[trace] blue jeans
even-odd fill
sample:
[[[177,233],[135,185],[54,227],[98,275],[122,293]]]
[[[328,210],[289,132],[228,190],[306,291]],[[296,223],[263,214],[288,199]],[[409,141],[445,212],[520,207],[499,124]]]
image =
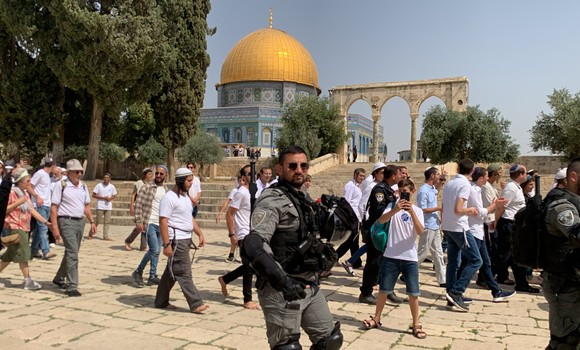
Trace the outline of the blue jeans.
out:
[[[385,257],[383,256],[380,267],[379,280],[380,291],[389,294],[393,293],[396,282],[399,274],[402,274],[405,280],[406,288],[406,294],[412,296],[420,296],[419,283],[419,279],[418,262],[414,261],[410,261]]]
[[[159,225],[153,224],[149,224],[147,227],[146,234],[149,248],[142,259],[137,269],[138,272],[142,274],[147,264],[150,262],[150,277],[156,277],[156,271],[160,253],[160,249],[162,245],[162,241],[160,233]]]
[[[446,288],[448,292],[460,295],[464,293],[471,279],[477,271],[482,266],[482,260],[476,240],[468,229],[464,232],[459,232],[443,231],[448,243],[448,265],[446,273]],[[465,267],[457,274],[462,261],[462,258],[465,259]]]
[[[367,245],[365,244],[363,244],[347,261],[350,265],[353,265],[356,261],[360,259],[360,257],[366,253],[367,251]]]
[[[49,242],[47,233],[49,228],[44,224],[37,220],[36,222],[36,226],[33,232],[32,239],[31,248],[32,254],[36,254],[40,248],[45,257],[50,251]],[[50,212],[50,208],[46,206],[39,206],[36,210],[45,220],[49,220]]]
[[[489,256],[486,243],[484,240],[480,240],[475,238],[482,261],[482,265],[479,271],[479,279],[486,283],[489,286],[493,296],[499,293],[501,289],[497,283],[494,276],[492,272],[490,256]],[[466,258],[462,258],[462,262],[457,274],[460,275],[464,268],[467,260]]]

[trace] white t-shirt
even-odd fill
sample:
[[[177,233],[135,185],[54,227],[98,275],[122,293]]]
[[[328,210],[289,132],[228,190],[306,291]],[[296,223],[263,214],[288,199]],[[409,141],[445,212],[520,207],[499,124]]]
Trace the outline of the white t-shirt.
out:
[[[230,207],[238,209],[234,217],[236,238],[240,240],[244,239],[247,234],[249,234],[250,225],[251,207],[251,196],[249,191],[246,187],[242,186],[237,190],[231,203],[230,202]]]
[[[364,179],[360,186],[361,190],[361,192],[364,192],[366,187],[373,183],[374,182],[374,178],[372,174],[370,174]]]
[[[525,198],[522,190],[520,186],[514,181],[510,179],[507,183],[502,192],[502,197],[504,197],[507,201],[502,217],[503,218],[511,220],[514,220],[515,215],[519,210],[525,206]]]
[[[465,200],[462,208],[467,208],[467,202],[469,198],[471,190],[471,186],[470,183],[464,175],[458,174],[449,181],[443,190],[442,201],[443,208],[442,219],[442,229],[446,231],[457,232],[463,232],[469,230],[469,225],[467,215],[456,215],[454,210],[456,202],[458,198],[462,198]]]
[[[202,192],[201,187],[200,181],[199,177],[195,176],[194,175],[193,181],[188,193],[191,198],[196,198],[198,194]]]
[[[409,261],[418,261],[416,239],[417,235],[414,229],[414,226],[411,214],[405,210],[401,210],[391,217],[390,222],[388,241],[383,256],[394,259],[397,259]],[[423,210],[415,205],[411,206],[421,224],[424,225]],[[388,205],[383,214],[388,213],[391,209],[392,205]]]
[[[163,186],[157,186],[157,188],[155,196],[152,202],[151,211],[151,213],[149,219],[148,224],[152,224],[159,225],[159,217],[160,203],[162,199],[165,195],[166,194],[165,187]]]
[[[190,239],[193,228],[193,218],[191,214],[193,209],[191,201],[185,194],[178,197],[174,191],[168,191],[160,202],[159,213],[160,217],[168,218],[169,234],[169,238],[178,240],[185,239]]]
[[[467,206],[477,208],[478,212],[478,216],[469,216],[468,219],[471,234],[476,238],[480,240],[484,240],[484,222],[488,214],[487,209],[483,206],[482,197],[482,190],[479,186],[472,182],[471,185],[470,197],[469,197]]]
[[[43,169],[39,169],[31,178],[30,182],[33,187],[35,191],[42,199],[44,201],[43,206],[50,207],[51,203],[51,193],[50,189],[51,181],[49,174],[44,171]],[[33,204],[37,207],[36,197],[33,196],[32,199]]]
[[[268,188],[270,185],[270,183],[267,183],[264,185],[261,180],[259,180],[256,182],[257,186],[257,191],[255,197],[258,198],[264,189]]]
[[[362,192],[358,183],[353,179],[347,183],[344,188],[343,192],[343,196],[348,202],[357,216],[359,222],[361,222],[361,215],[358,209],[358,206],[361,200],[362,196]]]
[[[371,193],[373,189],[377,184],[377,183],[375,180],[366,186],[362,192],[361,198],[358,205],[358,210],[360,215],[361,221],[368,217],[367,209],[366,207]]]
[[[78,186],[74,186],[67,178],[66,183],[66,187],[62,190],[62,183],[59,182],[55,187],[52,193],[51,202],[53,204],[58,205],[57,216],[68,216],[78,218],[82,218],[84,215],[84,211],[85,205],[90,203],[90,197],[88,189],[85,184],[81,184],[80,180]]]
[[[103,183],[98,183],[92,191],[98,196],[103,197],[111,197],[117,194],[115,186],[109,183],[107,186],[104,186]],[[97,210],[112,210],[112,202],[99,199],[97,201]]]
[[[238,188],[233,188],[230,192],[229,196],[228,194],[228,199],[233,200],[234,197],[238,190]]]

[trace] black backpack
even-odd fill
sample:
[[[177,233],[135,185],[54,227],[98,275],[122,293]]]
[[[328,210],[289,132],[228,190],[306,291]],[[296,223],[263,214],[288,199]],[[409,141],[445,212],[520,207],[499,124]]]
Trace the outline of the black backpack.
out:
[[[535,183],[536,194],[532,199],[527,201],[526,206],[518,211],[515,216],[512,228],[511,241],[511,250],[514,261],[517,265],[534,269],[542,267],[540,259],[542,246],[541,239],[545,226],[546,206],[543,202],[540,193],[540,176],[536,176]]]

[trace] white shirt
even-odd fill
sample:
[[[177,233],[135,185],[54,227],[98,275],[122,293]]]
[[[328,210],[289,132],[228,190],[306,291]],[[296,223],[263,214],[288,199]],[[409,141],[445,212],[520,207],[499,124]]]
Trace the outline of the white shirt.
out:
[[[194,175],[193,181],[188,193],[190,197],[195,199],[196,198],[198,194],[202,192],[201,187],[200,181],[199,177],[195,176]]]
[[[499,195],[497,190],[491,183],[487,182],[481,187],[482,201],[482,205],[485,207],[489,207],[498,196]],[[495,221],[495,213],[488,213],[484,223],[490,223]]]
[[[397,259],[409,261],[418,261],[416,239],[417,235],[414,229],[414,225],[411,215],[406,210],[401,210],[391,217],[390,222],[389,233],[386,247],[383,256],[394,259]],[[415,213],[422,226],[424,224],[423,213],[422,209],[412,204],[412,209]],[[388,213],[391,209],[392,205],[388,205],[383,214]]]
[[[233,188],[230,192],[229,196],[228,194],[228,199],[233,200],[234,197],[238,190],[238,188]]]
[[[187,195],[178,196],[174,191],[169,191],[163,197],[159,206],[159,217],[168,218],[168,224],[169,228],[168,231],[170,240],[190,239],[193,228],[193,219],[192,214],[193,207],[191,201]]]
[[[98,196],[105,197],[111,197],[117,194],[115,186],[110,183],[106,186],[102,183],[98,183],[92,191]],[[112,210],[112,202],[104,200],[97,199],[97,210]]]
[[[373,181],[373,182],[366,186],[364,190],[363,192],[362,190],[362,195],[358,205],[358,210],[360,215],[361,221],[368,217],[367,209],[366,207],[371,193],[373,188],[377,185],[377,181]]]
[[[237,209],[237,211],[234,217],[236,238],[240,240],[244,239],[249,233],[250,226],[251,206],[251,196],[249,191],[244,185],[237,190],[231,203],[230,202],[230,207]]]
[[[55,187],[51,199],[51,203],[58,206],[57,216],[68,216],[78,218],[83,218],[85,205],[90,204],[90,197],[88,189],[80,180],[78,186],[73,185],[71,181],[67,179],[65,182],[66,186],[63,191],[60,181]]]
[[[444,188],[442,198],[443,211],[442,216],[442,229],[446,231],[457,232],[463,232],[469,230],[469,225],[467,215],[456,215],[454,210],[456,202],[458,198],[462,198],[465,200],[462,208],[467,208],[467,202],[469,198],[471,190],[471,186],[470,183],[464,175],[458,174],[450,180]]]
[[[51,181],[49,174],[42,169],[40,169],[31,178],[30,182],[33,187],[35,191],[42,199],[44,201],[43,206],[50,207],[51,203],[51,193],[50,189]],[[33,196],[32,199],[33,204],[37,207],[36,197]]]
[[[360,186],[361,192],[364,192],[365,188],[374,182],[374,178],[372,174],[370,174],[365,178]]]
[[[479,186],[472,182],[471,185],[470,195],[466,205],[469,207],[473,207],[477,208],[478,212],[478,216],[468,216],[468,221],[470,228],[470,233],[476,238],[483,241],[484,239],[484,221],[488,214],[488,210],[483,206],[482,201],[482,190]]]
[[[519,210],[525,206],[525,198],[522,190],[519,184],[514,181],[511,178],[507,183],[502,192],[502,197],[504,197],[507,201],[502,217],[503,218],[511,220],[514,220],[515,215]]]
[[[269,187],[270,185],[270,183],[262,184],[264,183],[260,180],[259,180],[256,182],[257,186],[257,191],[255,197],[258,198],[263,190]]]
[[[145,185],[145,182],[143,180],[139,180],[135,182],[134,185],[133,193],[139,193],[140,189]]]
[[[160,203],[162,199],[165,195],[166,193],[165,188],[162,184],[162,186],[157,186],[157,188],[155,196],[152,202],[151,211],[151,213],[149,219],[148,224],[152,224],[159,225],[159,217]]]
[[[357,216],[359,223],[361,222],[361,216],[358,207],[362,197],[362,193],[360,188],[360,184],[356,183],[355,179],[351,179],[345,186],[343,192],[343,196],[348,202]]]

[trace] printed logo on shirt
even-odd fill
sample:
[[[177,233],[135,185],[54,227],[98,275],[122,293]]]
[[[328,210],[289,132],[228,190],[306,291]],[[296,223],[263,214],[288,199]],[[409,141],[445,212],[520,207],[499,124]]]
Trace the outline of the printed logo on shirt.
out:
[[[377,194],[376,192],[375,198],[377,201],[378,202],[382,202],[384,199],[384,194],[380,192],[378,192]]]
[[[404,212],[401,216],[402,221],[404,222],[408,222],[410,221],[410,217],[409,214],[405,213]]]

